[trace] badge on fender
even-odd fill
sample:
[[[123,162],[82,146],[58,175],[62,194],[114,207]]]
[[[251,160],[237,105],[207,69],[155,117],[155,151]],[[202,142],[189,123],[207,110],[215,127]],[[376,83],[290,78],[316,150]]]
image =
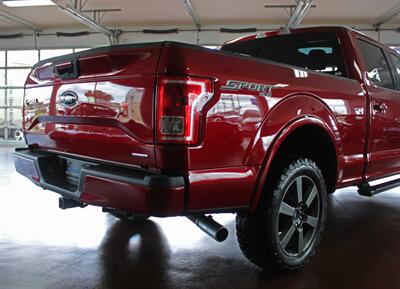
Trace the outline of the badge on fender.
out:
[[[223,90],[228,90],[235,91],[239,90],[244,89],[251,91],[259,92],[259,96],[271,97],[274,88],[288,86],[286,85],[279,84],[275,85],[268,85],[264,84],[247,82],[235,80],[227,80],[226,84],[220,87],[222,91]]]

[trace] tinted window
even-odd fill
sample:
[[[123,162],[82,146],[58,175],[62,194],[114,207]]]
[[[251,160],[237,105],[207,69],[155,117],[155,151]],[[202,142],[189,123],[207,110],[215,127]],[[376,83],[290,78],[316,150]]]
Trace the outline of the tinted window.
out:
[[[222,47],[222,50],[225,50],[248,55],[304,68],[339,76],[346,76],[346,70],[341,56],[339,43],[335,33],[307,33],[303,34],[298,34],[280,35],[241,42],[229,44]]]
[[[374,45],[362,40],[358,40],[358,46],[365,64],[367,72],[369,79],[379,86],[391,89],[395,88],[393,80],[388,63],[382,49]]]
[[[396,74],[398,80],[400,80],[400,55],[389,54],[391,55],[391,58],[394,65],[395,74]]]

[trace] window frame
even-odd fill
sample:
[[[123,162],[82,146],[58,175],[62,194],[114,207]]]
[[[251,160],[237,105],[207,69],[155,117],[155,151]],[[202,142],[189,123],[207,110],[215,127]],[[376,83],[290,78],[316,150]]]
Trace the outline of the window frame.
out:
[[[390,64],[389,64],[391,68],[392,74],[393,75],[396,86],[396,90],[399,91],[400,91],[400,75],[398,72],[397,74],[396,65],[391,57],[393,56],[399,58],[400,61],[400,54],[395,51],[396,50],[386,49],[387,58],[389,59]]]
[[[393,65],[391,60],[388,56],[387,52],[388,48],[384,46],[379,43],[372,41],[369,39],[360,35],[356,35],[358,36],[354,39],[356,40],[354,44],[358,59],[359,63],[361,63],[362,64],[363,80],[365,76],[364,74],[368,71],[366,65],[364,58],[364,56],[358,44],[359,42],[357,41],[362,41],[366,43],[379,49],[384,57],[385,60],[388,66],[391,77],[393,84],[394,88],[385,87],[378,84],[372,80],[368,78],[375,85],[380,88],[383,89],[394,91],[398,91],[399,89],[399,85],[397,79],[398,78],[394,76],[393,71]]]

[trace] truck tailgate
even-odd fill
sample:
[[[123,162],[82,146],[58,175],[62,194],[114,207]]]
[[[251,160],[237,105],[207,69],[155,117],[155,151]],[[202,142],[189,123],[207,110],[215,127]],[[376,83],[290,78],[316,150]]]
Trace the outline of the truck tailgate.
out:
[[[24,126],[27,143],[30,147],[108,161],[144,167],[155,167],[154,144],[154,91],[156,84],[156,72],[158,60],[163,44],[159,43],[146,44],[114,46],[89,50],[42,61],[35,65],[26,82],[24,105]]]

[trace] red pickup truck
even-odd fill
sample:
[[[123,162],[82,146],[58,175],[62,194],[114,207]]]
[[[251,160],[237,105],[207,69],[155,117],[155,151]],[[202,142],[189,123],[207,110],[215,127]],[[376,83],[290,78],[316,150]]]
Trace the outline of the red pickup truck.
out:
[[[17,171],[41,187],[61,194],[59,205],[62,209],[94,205],[123,219],[142,220],[150,216],[186,216],[216,240],[221,241],[227,237],[227,230],[206,214],[225,212],[237,213],[236,224],[238,240],[244,255],[257,266],[288,272],[297,270],[309,261],[320,241],[326,218],[327,195],[342,187],[358,185],[360,194],[370,196],[398,185],[400,179],[383,179],[400,173],[400,57],[396,52],[356,31],[343,27],[319,27],[292,30],[289,34],[278,32],[262,33],[227,42],[219,51],[182,43],[164,42],[104,47],[45,60],[35,65],[27,80],[23,110],[25,139],[28,147],[16,150],[14,157]],[[382,179],[379,185],[370,185],[376,179]]]

